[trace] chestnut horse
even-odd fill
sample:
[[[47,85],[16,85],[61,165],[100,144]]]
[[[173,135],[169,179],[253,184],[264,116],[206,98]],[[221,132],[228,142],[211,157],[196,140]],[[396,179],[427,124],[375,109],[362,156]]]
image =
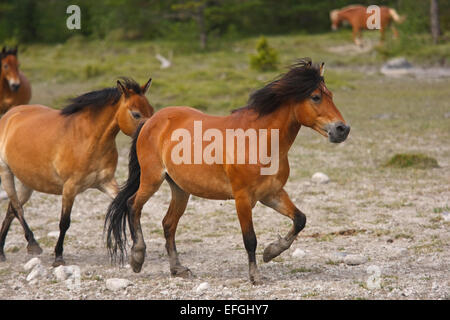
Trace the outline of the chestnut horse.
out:
[[[124,78],[117,82],[117,86],[87,93],[71,100],[71,104],[59,111],[42,105],[17,106],[6,113],[0,120],[0,171],[3,187],[10,200],[6,215],[0,233],[0,261],[5,260],[4,247],[6,236],[13,218],[17,217],[23,227],[28,244],[27,248],[30,255],[43,253],[24,218],[23,206],[29,199],[33,190],[50,194],[62,195],[62,208],[59,227],[60,233],[55,249],[55,258],[54,267],[63,264],[63,245],[65,234],[69,227],[71,210],[76,195],[90,188],[96,188],[113,198],[119,192],[114,176],[118,158],[115,139],[120,130],[131,137],[139,123],[153,114],[153,109],[144,95],[151,84],[151,79],[142,88],[133,80]],[[14,180],[16,176],[18,184],[16,189]]]
[[[353,34],[353,40],[357,46],[363,43],[361,41],[362,37],[361,30],[368,29],[367,24],[368,19],[374,12],[367,12],[367,8],[365,6],[357,5],[352,5],[340,9],[332,10],[330,13],[330,17],[332,30],[337,30],[339,26],[342,22],[347,22],[352,26]],[[381,41],[383,41],[386,28],[390,25],[394,33],[394,37],[398,38],[398,32],[394,25],[390,22],[401,23],[404,21],[405,17],[399,16],[395,9],[389,8],[381,5],[380,10],[380,25]]]
[[[249,275],[252,283],[259,283],[261,279],[257,269],[255,253],[257,241],[252,221],[252,208],[259,201],[293,220],[293,226],[286,236],[272,243],[265,249],[263,258],[266,263],[289,248],[306,223],[306,217],[292,202],[283,187],[289,176],[288,152],[302,125],[312,128],[335,143],[345,141],[350,130],[332,100],[332,93],[326,88],[323,77],[323,64],[319,67],[305,59],[292,66],[286,74],[252,94],[246,107],[236,110],[230,116],[210,116],[190,107],[168,107],[159,111],[136,130],[130,153],[128,180],[108,209],[105,224],[107,246],[113,262],[119,256],[122,263],[126,252],[126,226],[128,222],[133,243],[129,262],[134,272],[140,272],[145,256],[146,247],[141,228],[140,220],[142,207],[159,188],[164,179],[170,184],[172,197],[168,210],[162,222],[170,265],[171,274],[175,276],[190,276],[190,270],[180,264],[175,243],[175,234],[178,222],[185,210],[190,195],[211,199],[234,199],[249,261]],[[278,169],[271,174],[262,174],[261,170],[267,167],[267,161],[249,161],[249,150],[257,144],[256,140],[236,149],[238,153],[245,152],[246,161],[234,163],[234,158],[241,155],[229,151],[218,138],[227,134],[230,130],[245,130],[245,135],[251,131],[269,130],[265,138],[276,143],[270,145],[271,159],[278,158]],[[183,149],[184,163],[173,158],[179,145],[179,136],[173,137],[178,131],[188,135],[195,134],[199,121],[204,129],[214,133],[216,146],[215,155],[228,159],[225,163],[204,161],[192,161],[191,154]],[[202,148],[202,142],[187,142],[186,147]],[[212,136],[206,137],[206,130],[204,140],[212,140]],[[276,132],[279,139],[272,139]],[[233,151],[235,136],[231,142]]]
[[[26,77],[18,70],[19,64],[17,57],[18,52],[17,47],[8,50],[4,46],[0,54],[0,116],[6,112],[12,107],[17,105],[28,104],[31,98],[31,87]]]

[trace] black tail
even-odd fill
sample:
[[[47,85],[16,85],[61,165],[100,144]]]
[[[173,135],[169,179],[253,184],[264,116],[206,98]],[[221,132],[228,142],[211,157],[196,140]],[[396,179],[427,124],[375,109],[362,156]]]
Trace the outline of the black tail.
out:
[[[104,229],[107,233],[106,244],[112,261],[116,262],[118,251],[119,255],[120,263],[123,264],[126,253],[127,238],[126,231],[126,226],[127,222],[130,218],[130,209],[128,205],[128,201],[138,190],[140,183],[140,175],[141,171],[136,152],[136,143],[140,132],[145,122],[143,122],[138,127],[134,134],[132,144],[129,155],[129,173],[127,181],[121,188],[119,192],[108,208],[105,221]],[[129,222],[131,235],[134,240],[134,231],[131,224]]]

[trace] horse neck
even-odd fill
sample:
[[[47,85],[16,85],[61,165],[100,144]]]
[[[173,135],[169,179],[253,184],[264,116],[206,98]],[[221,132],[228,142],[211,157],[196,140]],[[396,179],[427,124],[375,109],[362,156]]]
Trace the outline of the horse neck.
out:
[[[116,117],[118,109],[118,105],[108,105],[103,107],[99,110],[87,110],[80,113],[78,119],[74,119],[75,123],[79,121],[79,125],[83,126],[88,131],[87,133],[92,142],[92,146],[102,151],[102,147],[108,147],[115,146],[115,138],[120,130]]]
[[[280,155],[287,155],[290,148],[295,140],[297,136],[301,126],[295,117],[294,108],[292,105],[288,104],[279,107],[278,109],[274,111],[269,114],[259,117],[256,115],[254,115],[252,120],[249,120],[249,127],[256,127],[259,129],[267,129],[269,134],[271,131],[271,129],[279,129],[279,149]]]

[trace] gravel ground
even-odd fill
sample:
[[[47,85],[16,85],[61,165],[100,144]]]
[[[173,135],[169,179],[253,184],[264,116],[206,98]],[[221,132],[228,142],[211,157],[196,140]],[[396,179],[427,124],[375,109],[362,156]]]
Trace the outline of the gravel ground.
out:
[[[291,173],[286,189],[296,204],[307,216],[307,224],[291,248],[269,263],[262,263],[263,249],[280,234],[285,235],[292,225],[287,218],[259,204],[254,208],[254,223],[258,239],[257,258],[261,274],[268,278],[263,285],[253,286],[248,280],[248,265],[233,201],[214,201],[192,197],[178,227],[177,246],[182,264],[190,268],[194,275],[191,279],[171,278],[161,223],[170,201],[170,191],[166,182],[143,209],[142,225],[147,247],[147,257],[141,273],[135,274],[128,266],[120,267],[110,264],[102,234],[105,212],[110,200],[98,191],[90,190],[77,197],[72,214],[72,223],[65,241],[65,258],[67,265],[79,266],[80,276],[73,275],[64,282],[56,278],[51,267],[59,220],[61,197],[35,193],[25,208],[26,218],[42,248],[40,275],[28,282],[31,271],[25,271],[24,266],[32,257],[26,254],[26,243],[19,223],[14,221],[6,242],[7,261],[0,263],[0,299],[449,299],[449,225],[450,174],[448,130],[428,130],[419,135],[421,127],[415,126],[414,134],[407,128],[418,119],[412,116],[418,110],[428,126],[444,117],[429,118],[420,104],[414,112],[413,102],[406,101],[404,109],[381,111],[375,110],[357,118],[347,141],[334,146],[310,129],[302,129],[290,153]],[[422,152],[435,157],[441,167],[432,169],[393,169],[381,167],[383,162],[398,151]],[[125,180],[129,140],[120,137],[120,156],[117,177],[120,182]],[[123,289],[109,290],[106,281],[113,278],[128,280]],[[330,176],[330,182],[324,184],[312,182],[311,177],[318,170]],[[354,92],[342,92],[341,99],[352,101]],[[2,216],[6,210],[7,200],[0,201]]]
[[[307,225],[291,248],[267,265],[262,262],[262,250],[280,234],[285,234],[290,227],[288,220],[270,209],[258,204],[253,212],[258,239],[258,259],[261,273],[268,279],[262,286],[252,286],[247,279],[247,261],[233,201],[211,201],[193,197],[178,229],[177,242],[182,263],[190,268],[194,275],[191,279],[171,278],[164,246],[161,222],[169,203],[170,190],[165,184],[144,208],[143,226],[147,244],[147,258],[141,273],[135,275],[128,266],[120,268],[109,263],[102,236],[104,213],[110,200],[98,191],[88,191],[78,197],[73,211],[71,227],[66,238],[65,257],[67,265],[77,265],[80,269],[80,282],[74,287],[56,279],[52,272],[53,248],[57,239],[47,234],[58,230],[59,197],[35,193],[26,207],[26,217],[44,251],[40,258],[48,274],[28,283],[26,279],[29,273],[24,270],[24,265],[31,257],[26,254],[26,245],[20,225],[15,221],[7,238],[6,249],[8,261],[0,264],[0,297],[6,299],[315,299],[448,299],[449,241],[448,224],[438,208],[447,204],[450,193],[447,186],[441,184],[449,177],[448,165],[440,158],[443,167],[426,172],[412,173],[403,180],[373,179],[361,177],[343,185],[334,181],[324,184],[313,183],[308,178],[289,181],[287,190],[297,204],[308,216]],[[121,290],[111,291],[105,287],[108,278],[128,279],[132,284]],[[127,149],[122,149],[119,174],[125,176],[126,157]],[[422,177],[413,184],[426,185],[425,189],[408,187],[410,180],[417,179],[417,175]],[[357,265],[348,265],[354,254],[360,259]],[[210,284],[203,290],[195,290],[203,282]],[[344,147],[339,147],[338,155],[343,153]],[[2,201],[2,209],[6,210],[6,201]],[[294,152],[302,149],[297,145]]]

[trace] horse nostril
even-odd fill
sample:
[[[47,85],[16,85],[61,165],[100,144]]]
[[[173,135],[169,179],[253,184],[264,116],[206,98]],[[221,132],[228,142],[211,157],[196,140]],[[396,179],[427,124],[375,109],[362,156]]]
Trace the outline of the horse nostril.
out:
[[[337,126],[336,127],[336,131],[341,134],[344,133],[345,133],[346,129],[347,131],[347,126],[346,126],[342,124],[341,124]]]

